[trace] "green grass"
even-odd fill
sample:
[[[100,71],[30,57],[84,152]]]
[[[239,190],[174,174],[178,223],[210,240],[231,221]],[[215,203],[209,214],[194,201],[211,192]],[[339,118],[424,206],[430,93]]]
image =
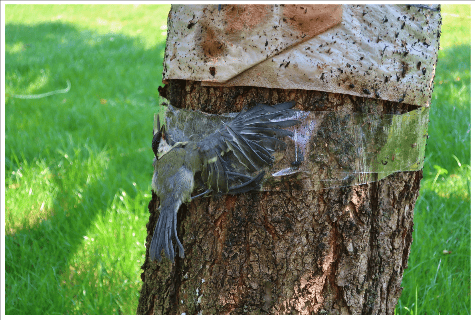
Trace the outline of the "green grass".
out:
[[[144,244],[148,219],[147,205],[150,198],[152,116],[158,107],[157,88],[161,83],[162,62],[165,44],[165,26],[169,6],[145,5],[136,6],[82,5],[6,5],[6,18],[5,177],[6,181],[5,248],[5,314],[135,314],[141,285],[140,274],[145,251]],[[434,91],[423,181],[415,212],[414,242],[403,282],[404,291],[395,311],[399,314],[470,314],[470,15],[469,6],[443,5],[444,22]],[[23,100],[13,98],[11,94],[37,94],[66,88],[67,79],[71,82],[71,91],[39,99]]]
[[[5,262],[6,314],[135,314],[141,285],[140,274],[145,252],[146,224],[149,216],[147,207],[150,196],[150,179],[152,172],[150,147],[154,112],[159,104],[157,88],[161,82],[162,62],[165,46],[168,5],[114,6],[96,5],[6,5],[6,110],[5,165],[6,169]],[[22,100],[13,98],[11,94],[37,94],[65,88],[68,79],[71,83],[70,92],[38,99]]]
[[[471,264],[471,240],[470,193],[471,170],[470,166],[471,94],[470,59],[471,55],[470,36],[470,5],[442,5],[443,20],[441,42],[430,115],[429,134],[420,195],[415,207],[413,241],[407,270],[405,271],[402,283],[404,290],[395,311],[399,314],[471,314],[471,290],[470,282]]]

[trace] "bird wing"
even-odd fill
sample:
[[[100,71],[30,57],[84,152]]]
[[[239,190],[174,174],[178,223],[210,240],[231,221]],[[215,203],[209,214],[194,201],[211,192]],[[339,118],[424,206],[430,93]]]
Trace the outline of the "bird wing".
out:
[[[271,166],[274,161],[273,153],[279,148],[285,148],[286,143],[280,139],[286,136],[292,136],[292,132],[284,129],[300,123],[300,121],[291,119],[297,111],[292,109],[296,102],[291,101],[272,106],[260,104],[249,110],[240,112],[236,117],[224,124],[216,131],[197,143],[201,158],[204,159],[201,171],[201,178],[206,187],[216,192],[229,193],[236,193],[256,189],[263,177],[262,173],[253,178],[243,173],[242,167],[245,173],[252,173],[266,166]]]

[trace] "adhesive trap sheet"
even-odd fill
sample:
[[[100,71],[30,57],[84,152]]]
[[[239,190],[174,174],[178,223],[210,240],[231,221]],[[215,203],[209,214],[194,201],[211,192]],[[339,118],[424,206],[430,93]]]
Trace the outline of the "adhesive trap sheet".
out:
[[[264,191],[303,190],[316,190],[358,185],[380,180],[396,172],[420,170],[423,166],[426,141],[428,134],[429,107],[422,107],[404,114],[345,113],[332,111],[312,112],[298,111],[290,119],[300,120],[300,124],[286,129],[294,134],[290,137],[283,138],[286,143],[286,150],[278,150],[273,155],[275,160],[273,167],[263,167],[251,173],[244,165],[234,165],[236,172],[254,177],[264,169],[265,174],[260,190]],[[202,112],[179,109],[169,105],[160,114],[161,125],[166,125],[168,134],[173,141],[199,141],[220,128],[238,114],[237,113],[218,115],[207,114]],[[154,132],[158,131],[157,124],[157,112],[154,123]]]

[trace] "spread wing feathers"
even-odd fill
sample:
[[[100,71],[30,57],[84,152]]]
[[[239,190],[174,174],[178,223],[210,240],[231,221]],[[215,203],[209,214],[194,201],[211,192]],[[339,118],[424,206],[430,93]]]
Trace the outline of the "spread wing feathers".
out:
[[[160,214],[157,222],[155,228],[149,251],[151,260],[158,260],[160,263],[162,249],[164,249],[166,255],[172,262],[175,256],[175,252],[172,240],[174,238],[177,244],[179,251],[179,256],[184,259],[184,249],[177,235],[177,212],[181,204],[180,200],[173,197],[165,197],[160,209]]]
[[[296,102],[288,102],[272,106],[261,104],[247,111],[242,111],[234,118],[216,131],[196,144],[201,155],[200,159],[205,159],[201,173],[204,182],[208,188],[218,192],[227,193],[231,192],[236,193],[257,188],[264,174],[253,177],[236,173],[232,167],[238,164],[245,167],[251,173],[261,169],[264,165],[271,166],[274,161],[273,153],[278,149],[286,146],[285,142],[280,139],[286,136],[292,136],[293,132],[283,129],[300,123],[300,121],[290,119],[297,111],[291,109]],[[234,182],[241,184],[230,187]],[[233,157],[228,156],[231,151]]]
[[[229,194],[233,194],[242,193],[258,189],[263,178],[265,174],[265,172],[263,171],[256,176],[257,177],[251,178],[248,176],[243,175],[241,176],[246,177],[246,182],[236,186],[230,187],[228,192]]]
[[[286,102],[272,106],[261,104],[256,105],[255,107],[248,111],[243,110],[240,114],[234,118],[232,122],[238,123],[241,122],[254,123],[251,121],[256,121],[261,122],[267,120],[267,121],[280,116],[291,115],[287,112],[292,111],[290,110],[295,104],[294,100],[290,102]],[[266,120],[265,116],[269,116]]]
[[[205,193],[213,191],[220,193],[241,193],[257,189],[264,175],[264,171],[256,177],[252,177],[235,171],[232,164],[229,156],[225,159],[219,155],[218,161],[212,163],[208,163],[207,170],[204,170],[201,176],[208,188]]]
[[[221,156],[217,152],[215,156],[217,161],[209,162],[204,176],[205,178],[205,183],[208,187],[218,192],[223,192],[228,189],[228,185],[227,170],[223,167],[224,162]]]

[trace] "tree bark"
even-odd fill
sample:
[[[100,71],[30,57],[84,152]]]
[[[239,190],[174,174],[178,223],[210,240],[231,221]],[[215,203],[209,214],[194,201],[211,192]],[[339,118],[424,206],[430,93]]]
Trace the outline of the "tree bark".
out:
[[[379,181],[363,185],[315,191],[296,190],[265,192],[253,192],[237,195],[195,199],[190,204],[182,205],[178,213],[178,234],[185,248],[185,259],[177,258],[173,261],[151,262],[148,257],[148,246],[142,274],[143,285],[137,310],[139,314],[392,314],[402,290],[400,285],[407,263],[412,241],[414,204],[418,196],[423,170],[414,172],[399,172]],[[272,89],[249,87],[207,87],[193,81],[171,80],[160,92],[174,107],[198,110],[210,113],[234,112],[261,103],[272,105],[291,100],[298,102],[296,108],[308,111],[320,111],[324,110],[387,113],[404,113],[417,108],[406,104],[317,91]],[[159,213],[159,200],[153,192],[149,206],[150,218],[147,228],[147,245],[150,241]]]

